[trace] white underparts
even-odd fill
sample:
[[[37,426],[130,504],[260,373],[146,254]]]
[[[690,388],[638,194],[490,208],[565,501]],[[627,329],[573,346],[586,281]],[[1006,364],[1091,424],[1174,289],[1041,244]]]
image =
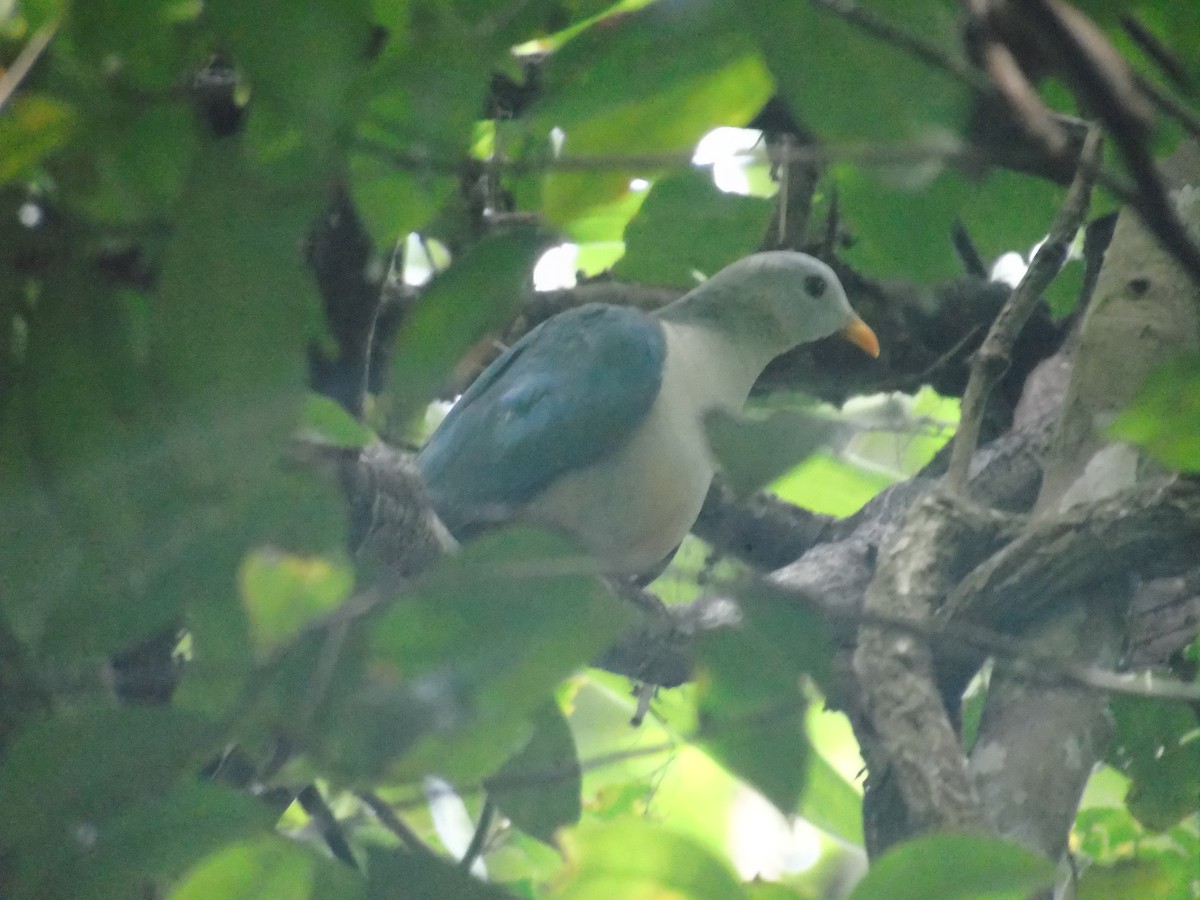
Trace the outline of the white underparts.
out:
[[[769,359],[732,346],[718,333],[706,328],[664,322],[667,350],[660,392],[644,421],[626,444],[594,465],[561,478],[528,506],[525,513],[530,520],[571,533],[612,572],[637,573],[652,568],[677,546],[695,522],[716,468],[702,427],[703,414],[715,408],[740,411],[756,378]]]

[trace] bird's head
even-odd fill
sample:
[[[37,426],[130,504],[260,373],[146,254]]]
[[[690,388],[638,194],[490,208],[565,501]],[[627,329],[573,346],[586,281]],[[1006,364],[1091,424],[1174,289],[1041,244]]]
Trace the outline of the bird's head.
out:
[[[750,255],[726,267],[663,312],[665,319],[716,328],[736,340],[753,342],[776,355],[796,346],[839,333],[874,357],[879,355],[878,340],[872,331],[852,309],[840,280],[827,264],[809,255],[792,251],[771,251]]]

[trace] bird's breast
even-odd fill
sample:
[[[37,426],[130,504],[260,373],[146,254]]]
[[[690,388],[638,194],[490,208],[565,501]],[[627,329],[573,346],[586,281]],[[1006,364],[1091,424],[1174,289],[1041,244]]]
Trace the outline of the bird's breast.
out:
[[[689,331],[667,331],[668,348],[660,392],[646,417],[626,443],[590,467],[561,477],[526,508],[526,518],[571,533],[589,553],[602,560],[610,572],[641,573],[655,566],[681,542],[695,522],[716,469],[702,423],[703,413],[717,406],[739,408],[748,389],[738,377],[733,384],[718,364],[720,356]]]

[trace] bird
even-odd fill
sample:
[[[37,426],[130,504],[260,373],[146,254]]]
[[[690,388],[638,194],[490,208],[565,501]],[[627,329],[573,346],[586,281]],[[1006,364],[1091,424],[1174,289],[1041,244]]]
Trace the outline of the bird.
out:
[[[489,365],[461,396],[415,458],[433,507],[453,536],[462,543],[501,523],[525,523],[565,533],[609,575],[635,577],[662,567],[694,525],[717,467],[705,433],[704,417],[714,410],[740,413],[757,378],[772,359],[796,346],[840,333],[874,358],[880,353],[876,335],[854,311],[835,272],[821,260],[795,250],[754,253],[727,266],[677,300],[654,312],[596,302],[559,312],[532,329]]]

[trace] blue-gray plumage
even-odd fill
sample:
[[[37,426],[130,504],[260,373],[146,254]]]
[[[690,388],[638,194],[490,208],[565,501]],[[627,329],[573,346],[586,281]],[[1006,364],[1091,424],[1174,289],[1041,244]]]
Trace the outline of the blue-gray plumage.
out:
[[[454,407],[416,459],[436,509],[450,531],[462,541],[491,524],[515,520],[550,526],[573,536],[611,572],[633,574],[651,569],[674,549],[694,524],[715,469],[703,427],[703,416],[712,409],[740,410],[755,380],[772,358],[793,347],[840,331],[872,355],[879,353],[874,334],[853,312],[834,273],[824,263],[798,252],[759,253],[729,266],[679,300],[652,315],[632,309],[594,304],[563,312],[529,332],[481,374]]]

